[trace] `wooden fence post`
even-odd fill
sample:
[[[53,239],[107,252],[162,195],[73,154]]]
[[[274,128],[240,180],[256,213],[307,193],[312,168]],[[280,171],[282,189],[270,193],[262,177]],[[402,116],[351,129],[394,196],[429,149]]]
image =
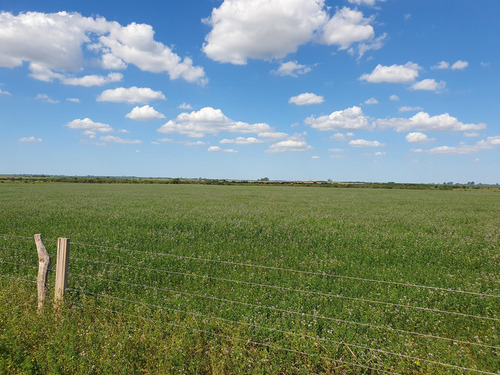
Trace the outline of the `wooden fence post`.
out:
[[[55,290],[54,299],[55,305],[62,301],[64,296],[64,292],[67,286],[67,272],[68,268],[69,248],[69,238],[58,238],[57,247],[57,256],[56,271]]]
[[[43,241],[41,234],[35,234],[34,237],[36,245],[39,263],[39,267],[37,279],[38,301],[38,311],[40,312],[43,306],[47,293],[47,281],[48,269],[50,265],[50,256],[45,247]]]

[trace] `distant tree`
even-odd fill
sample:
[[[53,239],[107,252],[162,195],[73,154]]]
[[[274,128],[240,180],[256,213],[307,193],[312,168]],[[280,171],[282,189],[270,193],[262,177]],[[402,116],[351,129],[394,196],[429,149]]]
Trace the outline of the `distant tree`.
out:
[[[258,180],[259,181],[265,181],[265,182],[269,181],[269,178],[268,177],[264,177]]]

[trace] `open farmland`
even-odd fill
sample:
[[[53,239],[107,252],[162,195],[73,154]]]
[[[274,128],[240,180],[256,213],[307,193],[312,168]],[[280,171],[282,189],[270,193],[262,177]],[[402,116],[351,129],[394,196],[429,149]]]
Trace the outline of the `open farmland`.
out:
[[[0,184],[0,373],[237,373],[408,373],[497,373],[500,367],[498,323],[500,319],[499,282],[500,193],[492,190],[446,191],[352,189],[264,186],[57,184]],[[58,320],[49,305],[42,314],[36,314],[36,279],[37,256],[32,235],[41,232],[55,268],[55,245],[57,237],[71,238],[67,302]]]

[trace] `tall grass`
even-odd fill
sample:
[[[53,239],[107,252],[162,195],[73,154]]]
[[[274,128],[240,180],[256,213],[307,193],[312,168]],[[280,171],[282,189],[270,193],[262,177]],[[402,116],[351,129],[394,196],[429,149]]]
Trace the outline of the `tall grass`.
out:
[[[494,372],[500,369],[498,327],[500,306],[498,294],[500,195],[493,191],[429,191],[309,188],[264,186],[22,184],[0,186],[0,233],[10,234],[0,238],[1,321],[0,369],[8,373],[29,372],[98,373],[117,369],[124,373],[311,373],[377,373],[385,371],[404,373],[464,373],[459,367]],[[36,272],[36,254],[32,234],[42,233],[53,256],[56,237],[71,237],[69,289],[62,318],[56,321],[50,308],[39,316],[34,312],[34,284],[16,282],[12,278],[32,278]],[[435,288],[400,285],[404,283]]]

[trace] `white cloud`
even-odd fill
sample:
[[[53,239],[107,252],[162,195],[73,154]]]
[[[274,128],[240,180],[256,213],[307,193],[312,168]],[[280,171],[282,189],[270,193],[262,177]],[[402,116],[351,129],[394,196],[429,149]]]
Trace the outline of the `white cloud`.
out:
[[[167,72],[171,79],[182,78],[189,82],[206,83],[204,68],[194,66],[190,58],[182,59],[162,43],[154,40],[154,31],[150,25],[133,23],[127,26],[123,26],[116,22],[110,22],[103,18],[84,17],[78,13],[61,12],[57,13],[26,12],[17,15],[7,12],[0,12],[0,19],[0,67],[16,68],[26,62],[33,78],[45,81],[66,78],[65,73],[79,70],[86,65],[82,49],[85,45],[89,51],[98,55],[104,69],[124,69],[127,63],[136,65],[141,70],[157,73]]]
[[[68,98],[65,100],[71,102],[76,103],[80,103],[80,99],[76,98]]]
[[[256,144],[263,143],[263,140],[258,139],[254,137],[238,137],[234,139],[223,139],[219,142],[222,144],[234,144],[243,145]]]
[[[55,100],[50,98],[47,94],[37,94],[35,98],[37,100],[39,100],[45,103],[55,104],[59,103],[59,100]]]
[[[353,107],[333,112],[329,115],[321,116],[317,118],[311,116],[305,119],[305,123],[313,128],[321,131],[350,130],[368,129],[368,120],[364,115],[360,107],[354,106]]]
[[[347,157],[343,155],[334,154],[336,155],[331,155],[330,158],[333,159],[344,159]]]
[[[117,82],[121,81],[123,79],[123,75],[120,73],[110,73],[106,76],[96,75],[87,75],[79,78],[73,77],[67,77],[61,78],[61,82],[67,85],[82,86],[86,87],[97,86],[101,86],[108,83]]]
[[[385,152],[376,152],[375,151],[374,156],[383,156],[387,153]]]
[[[359,6],[364,5],[371,6],[375,6],[377,0],[349,0],[349,3],[354,4]],[[377,1],[383,2],[386,0],[379,0]]]
[[[271,153],[296,152],[302,152],[307,150],[312,149],[312,146],[308,145],[303,135],[299,134],[295,134],[297,135],[291,136],[288,140],[281,141],[271,145],[266,152]]]
[[[133,108],[131,112],[125,115],[127,118],[138,121],[151,121],[165,118],[165,115],[157,111],[152,107],[148,105],[145,105],[141,107],[137,106]]]
[[[414,83],[411,87],[412,90],[436,91],[439,91],[445,88],[446,84],[444,81],[442,81],[438,82],[433,79],[424,79],[424,80]]]
[[[288,103],[295,104],[300,106],[304,105],[319,104],[324,102],[324,98],[313,93],[302,93],[289,99]]]
[[[299,75],[305,74],[311,71],[311,68],[305,65],[298,64],[297,61],[290,61],[282,63],[276,71],[273,71],[276,75],[297,77]]]
[[[400,101],[400,98],[398,96],[393,94],[394,95],[392,95],[388,98],[392,101]]]
[[[239,121],[234,121],[225,116],[220,109],[215,109],[211,107],[206,107],[198,111],[194,111],[190,113],[180,113],[175,120],[170,120],[157,130],[161,133],[174,133],[185,134],[191,137],[202,137],[207,134],[216,135],[220,132],[241,133],[250,133],[273,132],[272,128],[267,124],[263,123],[251,124]]]
[[[324,0],[224,0],[218,8],[213,9],[211,16],[202,21],[213,28],[206,37],[203,50],[208,57],[216,61],[241,65],[246,64],[249,58],[269,60],[276,58],[283,58],[289,54],[296,52],[299,46],[312,42],[338,46],[339,50],[346,50],[354,44],[359,42],[359,53],[361,57],[367,50],[381,48],[384,36],[374,39],[375,32],[370,24],[373,18],[365,18],[362,12],[345,7],[339,10],[330,18]],[[276,73],[286,75],[295,75],[307,72],[308,68],[289,61],[281,66]]]
[[[420,112],[409,119],[400,118],[386,119],[380,119],[376,121],[377,126],[384,128],[392,127],[399,132],[409,131],[413,130],[418,131],[474,131],[486,128],[486,124],[465,124],[461,122],[456,118],[451,116],[447,113],[435,116],[431,116],[425,112]]]
[[[283,132],[269,131],[266,131],[257,133],[257,134],[258,137],[267,141],[272,141],[280,139],[283,139],[289,136],[288,134]]]
[[[430,68],[433,69],[440,69],[440,70],[444,69],[448,69],[450,66],[450,64],[449,63],[445,61],[441,61],[436,65]]]
[[[358,59],[362,57],[367,51],[372,50],[377,50],[381,49],[384,45],[383,41],[384,41],[387,36],[387,33],[384,33],[384,34],[375,39],[371,39],[367,41],[359,43],[358,48]]]
[[[9,95],[10,97],[11,93],[7,91],[3,91],[0,87],[0,95]]]
[[[312,159],[320,159],[320,156],[312,156]]]
[[[101,65],[104,69],[115,70],[122,70],[127,68],[127,65],[124,61],[119,58],[108,52],[109,53],[104,53],[101,58]]]
[[[348,144],[353,147],[381,147],[386,145],[377,141],[372,141],[361,139],[357,139],[355,140],[350,140]]]
[[[452,70],[462,70],[468,67],[469,63],[467,61],[463,61],[459,60],[455,62],[451,67]]]
[[[371,19],[363,17],[363,14],[359,11],[344,7],[338,11],[334,15],[326,24],[323,29],[322,42],[328,45],[338,45],[340,50],[344,50],[350,47],[354,43],[369,40],[374,38],[374,32],[373,28],[370,24]]]
[[[179,109],[189,110],[194,108],[189,104],[184,102],[177,107]]]
[[[126,88],[122,87],[114,89],[109,89],[102,92],[97,99],[97,101],[114,102],[123,102],[132,104],[139,103],[146,103],[152,100],[166,99],[161,91],[154,91],[149,88],[140,88],[133,86],[134,87]]]
[[[430,154],[449,154],[453,155],[468,154],[472,154],[477,153],[481,151],[488,150],[492,149],[500,145],[500,136],[492,136],[494,137],[489,137],[485,140],[482,140],[471,146],[469,145],[462,144],[458,146],[441,146],[433,148],[429,150],[419,150],[419,152],[426,152]]]
[[[215,152],[232,153],[236,153],[239,152],[233,149],[223,149],[219,146],[210,146],[207,151],[211,152]]]
[[[124,139],[120,137],[108,135],[109,136],[102,136],[99,138],[101,141],[114,143],[125,144],[140,144],[143,142],[140,140],[136,140]]]
[[[426,134],[419,132],[410,132],[406,137],[407,142],[410,143],[425,143],[433,141],[435,139],[432,139],[428,138]]]
[[[33,136],[29,136],[31,137],[23,137],[18,139],[19,142],[35,143],[42,142],[42,140],[43,139],[39,138]]]
[[[479,137],[479,133],[473,132],[466,132],[462,135],[464,135],[464,137],[472,138]]]
[[[418,106],[403,106],[399,107],[399,112],[404,112],[419,111],[423,110],[423,108]]]
[[[323,9],[324,0],[255,0],[251,1],[243,0],[225,0],[218,8],[214,8],[210,17],[203,21],[213,28],[205,39],[203,50],[206,55],[213,60],[235,64],[246,64],[248,58],[261,59],[282,58],[291,53],[297,51],[298,46],[307,43],[313,38],[314,34],[327,20],[328,16]]]
[[[364,80],[368,82],[375,83],[387,82],[390,83],[410,83],[415,81],[419,74],[421,67],[417,64],[409,62],[404,65],[393,65],[389,66],[377,65],[373,71],[369,74],[363,74],[360,78],[360,80]]]
[[[354,136],[354,133],[350,132],[349,132],[345,134],[341,133],[336,133],[331,136],[330,135],[330,139],[341,141],[343,141]]]
[[[365,102],[363,103],[368,104],[377,104],[379,103],[378,100],[372,97],[372,98],[365,100]]]
[[[84,135],[88,135],[90,138],[94,138],[97,133],[101,133],[112,132],[113,128],[107,124],[95,122],[88,118],[82,119],[76,119],[66,124],[66,126],[72,129],[84,130]]]

